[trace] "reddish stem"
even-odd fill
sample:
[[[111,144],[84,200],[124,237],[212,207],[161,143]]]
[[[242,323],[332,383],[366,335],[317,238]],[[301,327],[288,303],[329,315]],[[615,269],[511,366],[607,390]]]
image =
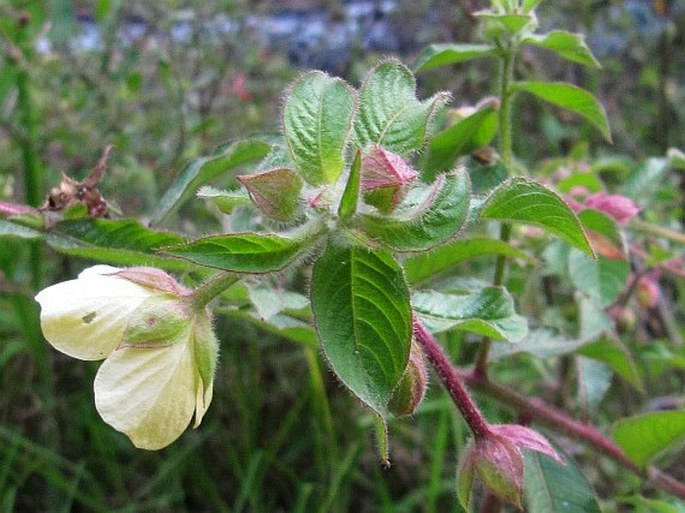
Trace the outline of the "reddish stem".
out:
[[[426,329],[418,318],[414,316],[413,324],[415,337],[440,378],[476,439],[481,439],[490,433],[489,425],[466,389],[455,367],[450,363],[449,359],[442,348],[437,342],[430,332]]]
[[[620,466],[645,479],[651,485],[681,499],[685,499],[685,483],[677,480],[652,465],[643,470],[633,463],[619,446],[593,426],[573,419],[565,412],[552,407],[539,398],[528,398],[507,387],[494,383],[481,373],[475,372],[460,375],[459,371],[452,365],[444,351],[432,335],[415,315],[414,320],[414,333],[417,341],[421,346],[476,438],[483,437],[490,432],[489,425],[473,401],[465,388],[464,381],[470,386],[517,410],[527,417],[556,428],[596,449],[617,462]]]

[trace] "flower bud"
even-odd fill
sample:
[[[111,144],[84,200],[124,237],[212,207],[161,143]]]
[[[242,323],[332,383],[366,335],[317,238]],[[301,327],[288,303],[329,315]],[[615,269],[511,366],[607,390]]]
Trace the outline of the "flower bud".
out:
[[[408,363],[405,371],[400,381],[394,391],[388,406],[389,410],[396,416],[410,415],[414,413],[424,398],[427,387],[427,382],[428,378],[424,359],[422,351],[419,345],[412,339]]]
[[[292,219],[297,212],[299,205],[299,195],[303,185],[302,179],[292,170],[287,168],[280,168],[258,174],[236,176],[237,180],[246,188],[254,204],[268,216],[278,221],[286,222]]]
[[[523,505],[524,459],[522,449],[528,449],[543,453],[563,464],[561,458],[545,438],[532,429],[517,425],[491,425],[486,435],[469,443],[460,461],[457,474],[457,489],[460,502],[468,510],[470,505],[474,476],[478,477],[486,488],[503,500],[521,509]]]
[[[632,199],[619,195],[608,195],[603,192],[599,192],[586,198],[584,204],[586,207],[601,211],[615,219],[617,223],[624,225],[640,212],[640,208],[636,205]]]
[[[211,400],[218,347],[212,330],[209,312],[205,309],[194,311],[188,298],[191,292],[161,270],[142,267],[121,270],[110,266],[98,265],[81,272],[77,279],[50,286],[35,296],[41,307],[41,326],[46,339],[57,349],[73,357],[85,360],[105,360],[98,371],[94,384],[96,408],[104,420],[114,428],[126,434],[137,447],[152,450],[163,448],[179,437],[194,417],[197,428]]]
[[[400,204],[407,194],[410,185],[419,174],[407,164],[400,156],[386,150],[379,146],[374,146],[369,154],[365,155],[362,159],[361,178],[361,185],[365,202],[374,206],[384,213],[390,213]]]

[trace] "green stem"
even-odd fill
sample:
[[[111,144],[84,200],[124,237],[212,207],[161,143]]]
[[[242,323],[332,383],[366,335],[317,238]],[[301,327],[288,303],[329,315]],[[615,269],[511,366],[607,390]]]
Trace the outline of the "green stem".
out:
[[[500,67],[500,80],[499,141],[501,160],[509,176],[512,172],[513,162],[511,105],[514,96],[510,86],[513,78],[516,48],[510,44],[503,48]],[[485,377],[487,373],[487,361],[492,342],[491,337],[484,337],[481,342],[476,359],[474,371],[477,375]],[[506,255],[497,255],[493,286],[499,286],[503,283],[507,262]],[[502,224],[500,230],[500,240],[507,242],[510,236],[511,229],[508,224]]]
[[[508,45],[503,51],[500,66],[500,84],[499,135],[499,147],[502,163],[505,167],[508,174],[512,173],[513,162],[512,133],[511,107],[513,96],[511,89],[511,84],[513,77],[515,58],[515,49]]]
[[[479,347],[474,369],[474,373],[484,378],[487,374],[487,362],[488,356],[492,343],[491,337],[484,337]],[[498,255],[493,280],[493,286],[499,286],[503,284],[507,260],[505,255]],[[500,230],[500,239],[504,242],[508,242],[510,237],[511,227],[509,224],[502,224]]]
[[[630,221],[629,227],[641,232],[659,236],[680,244],[685,244],[685,234],[665,227],[661,226],[636,218],[635,218]]]
[[[239,281],[239,277],[234,274],[226,272],[220,272],[205,282],[194,290],[190,297],[192,308],[197,311],[202,309],[217,296],[234,284]]]
[[[31,94],[31,79],[25,57],[30,55],[31,49],[24,32],[21,28],[17,41],[17,49],[21,59],[14,61],[17,71],[16,79],[17,95],[17,108],[22,129],[21,146],[24,171],[24,186],[27,204],[36,208],[42,200],[42,180],[43,172],[37,149],[37,135],[38,121]],[[35,291],[40,288],[42,275],[42,245],[39,241],[30,244],[31,284]]]

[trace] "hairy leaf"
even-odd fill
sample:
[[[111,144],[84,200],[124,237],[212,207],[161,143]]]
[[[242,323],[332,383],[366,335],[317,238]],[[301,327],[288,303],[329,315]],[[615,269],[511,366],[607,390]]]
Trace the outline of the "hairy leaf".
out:
[[[521,250],[499,240],[481,237],[454,241],[439,247],[429,253],[421,253],[406,259],[403,263],[407,276],[408,281],[413,284],[426,280],[437,274],[448,270],[460,262],[477,257],[493,255],[500,255],[524,260],[531,264],[537,264],[536,260]]]
[[[490,143],[496,134],[498,125],[497,110],[490,104],[482,108],[432,137],[428,147],[428,151],[424,167],[424,179],[430,179],[438,172],[451,170],[459,157],[470,154]]]
[[[502,287],[486,287],[479,291],[471,294],[449,294],[433,291],[423,291],[415,292],[412,296],[412,302],[414,309],[421,317],[428,328],[435,332],[448,330],[454,328],[471,332],[497,339],[502,339],[512,342],[517,342],[524,338],[527,332],[527,320],[516,313],[513,300],[507,290]]]
[[[438,177],[419,206],[411,209],[399,209],[392,216],[366,215],[361,216],[361,226],[366,233],[396,251],[420,251],[439,245],[454,236],[464,223],[468,210],[470,195],[470,187],[467,173],[463,170]]]
[[[507,222],[518,222],[538,226],[551,233],[560,237],[573,246],[589,255],[593,255],[592,249],[580,223],[576,215],[558,194],[544,186],[534,181],[519,177],[511,179],[499,186],[486,201],[481,212],[481,218],[494,219]]]
[[[176,208],[184,199],[193,194],[199,187],[220,174],[248,162],[260,159],[267,154],[271,146],[271,140],[267,138],[260,139],[256,138],[247,140],[238,141],[221,146],[210,156],[199,158],[186,165],[172,185],[160,200],[155,211],[152,215],[150,225],[158,224]]]
[[[391,60],[382,63],[372,70],[366,79],[359,93],[359,107],[354,123],[354,129],[358,145],[363,148],[369,144],[376,143],[388,150],[401,155],[417,150],[422,147],[429,133],[429,124],[437,108],[446,103],[449,98],[448,93],[439,93],[429,99],[422,102],[416,98],[416,86],[415,79],[410,70],[397,61]]]
[[[165,247],[162,252],[205,266],[241,273],[265,273],[281,270],[305,252],[309,245],[309,240],[305,238],[288,237],[271,233],[258,233],[246,232],[212,236],[198,239],[188,243]]]
[[[390,399],[406,368],[409,356],[412,326],[412,318],[407,285],[400,267],[390,254],[382,250],[372,252],[358,247],[339,247],[330,242],[325,252],[314,265],[311,287],[311,299],[315,322],[322,349],[333,370],[340,380],[357,396],[380,415],[385,416]]]
[[[345,166],[344,151],[350,130],[355,101],[353,89],[341,79],[333,78],[321,72],[311,72],[302,76],[294,85],[287,98],[283,113],[284,132],[289,151],[299,173],[308,183],[315,185],[335,183]]]

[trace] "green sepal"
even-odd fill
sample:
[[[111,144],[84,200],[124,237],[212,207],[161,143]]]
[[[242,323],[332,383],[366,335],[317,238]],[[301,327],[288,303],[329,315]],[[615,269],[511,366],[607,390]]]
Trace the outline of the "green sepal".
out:
[[[470,196],[470,187],[468,175],[463,169],[444,175],[440,175],[432,185],[423,190],[423,196],[418,205],[411,208],[399,208],[390,216],[381,216],[368,214],[361,216],[360,227],[371,237],[395,251],[405,252],[426,250],[445,242],[454,236],[462,226],[468,212]]]
[[[356,151],[344,192],[342,196],[338,210],[338,214],[341,218],[346,219],[352,216],[356,212],[359,198],[361,171],[361,154],[359,150]]]
[[[283,222],[292,220],[299,208],[300,192],[304,183],[299,175],[289,168],[279,168],[256,174],[248,175],[240,175],[236,177],[248,192],[253,203],[268,216],[275,220]]]

